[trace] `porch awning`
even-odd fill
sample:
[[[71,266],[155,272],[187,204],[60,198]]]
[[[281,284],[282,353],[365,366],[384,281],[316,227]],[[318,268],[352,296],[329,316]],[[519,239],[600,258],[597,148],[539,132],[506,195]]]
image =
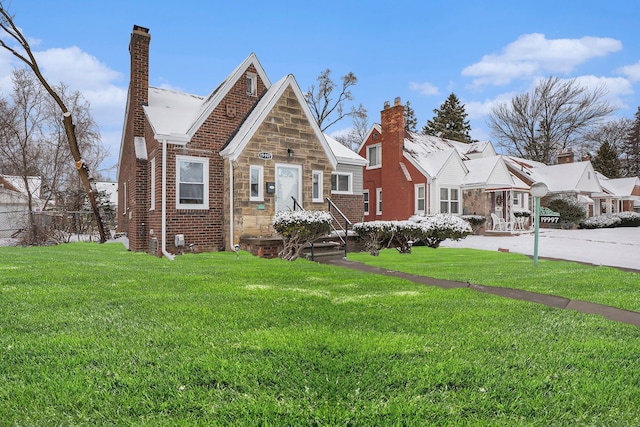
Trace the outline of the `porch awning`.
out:
[[[594,200],[589,197],[585,195],[579,194],[578,197],[578,202],[585,204],[594,204]]]

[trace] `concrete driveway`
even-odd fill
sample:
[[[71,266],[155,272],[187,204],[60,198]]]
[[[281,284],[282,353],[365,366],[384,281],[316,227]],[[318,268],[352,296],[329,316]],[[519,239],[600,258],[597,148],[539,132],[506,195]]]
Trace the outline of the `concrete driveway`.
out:
[[[540,229],[538,252],[539,258],[551,258],[583,262],[598,265],[602,265],[626,268],[640,271],[640,227],[585,230],[570,230]],[[534,248],[534,232],[519,235],[503,236],[481,236],[473,235],[459,241],[446,241],[441,244],[442,247],[469,248],[488,250],[508,249],[509,251],[533,256]]]

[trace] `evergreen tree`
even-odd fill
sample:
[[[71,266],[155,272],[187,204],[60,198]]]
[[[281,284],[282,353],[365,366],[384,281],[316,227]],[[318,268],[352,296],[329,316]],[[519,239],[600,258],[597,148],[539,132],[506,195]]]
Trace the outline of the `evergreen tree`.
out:
[[[619,159],[617,150],[612,145],[605,141],[600,147],[595,158],[594,158],[592,162],[594,169],[609,178],[619,178],[621,174],[621,164]]]
[[[407,101],[405,107],[405,130],[411,132],[417,132],[417,124],[418,122],[415,113],[414,109],[410,105],[411,102]]]
[[[640,176],[640,107],[638,107],[633,124],[628,134],[623,147],[623,159],[626,172],[626,176]]]
[[[433,120],[429,120],[422,130],[423,134],[436,136],[466,143],[474,142],[469,134],[471,129],[465,110],[464,104],[461,105],[459,100],[455,94],[451,93],[444,103],[437,109],[432,110],[435,114]]]

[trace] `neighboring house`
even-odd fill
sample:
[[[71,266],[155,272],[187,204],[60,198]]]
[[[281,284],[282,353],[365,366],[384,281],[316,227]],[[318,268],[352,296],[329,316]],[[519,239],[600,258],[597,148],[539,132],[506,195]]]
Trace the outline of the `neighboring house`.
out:
[[[336,145],[321,132],[293,75],[288,75],[272,85],[255,55],[251,54],[207,96],[199,96],[148,86],[150,34],[147,29],[134,25],[130,43],[131,76],[118,171],[118,231],[127,233],[131,250],[149,252],[170,257],[184,245],[195,245],[199,251],[233,249],[244,238],[273,236],[272,218],[277,211],[294,209],[293,198],[306,210],[327,210],[326,197],[336,198],[336,203],[353,223],[362,219],[362,166],[366,161]]]
[[[0,238],[12,237],[17,232],[25,227],[28,223],[29,205],[27,190],[23,178],[18,176],[12,176],[0,175]],[[41,179],[38,177],[28,177],[29,189],[32,195],[32,207],[35,212],[42,209],[42,202],[39,197],[41,184]]]
[[[600,206],[600,213],[610,213],[628,211],[633,211],[640,212],[640,178],[633,177],[610,179],[597,172],[597,174],[601,185],[605,192],[612,196],[608,203],[604,200],[595,205]]]
[[[440,213],[489,215],[494,212],[506,218],[512,214],[514,204],[523,209],[528,208],[528,198],[521,195],[530,188],[510,173],[502,157],[497,155],[490,141],[469,144],[405,131],[404,124],[404,107],[397,97],[392,107],[387,102],[381,113],[381,124],[373,126],[359,150],[360,155],[366,158],[368,162],[364,172],[365,221],[378,220],[404,220],[415,214],[424,215]]]

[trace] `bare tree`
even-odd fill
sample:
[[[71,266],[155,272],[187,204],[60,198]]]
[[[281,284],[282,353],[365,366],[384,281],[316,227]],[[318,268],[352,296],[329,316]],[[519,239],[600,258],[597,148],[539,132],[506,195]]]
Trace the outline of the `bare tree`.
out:
[[[557,154],[579,146],[581,138],[594,126],[598,125],[616,109],[604,100],[606,92],[602,85],[591,91],[580,85],[576,79],[562,80],[557,77],[550,77],[541,81],[532,92],[515,96],[511,101],[498,104],[489,115],[488,124],[500,147],[504,147],[508,153],[547,164],[552,163]]]
[[[34,192],[38,189],[32,188],[31,177],[39,175],[37,163],[42,154],[43,136],[43,126],[45,119],[45,110],[43,100],[43,95],[35,81],[28,76],[26,70],[17,70],[12,73],[13,90],[10,103],[3,99],[0,105],[0,153],[3,158],[4,169],[8,173],[22,178],[27,197],[29,225],[25,241],[32,244],[37,242],[39,235],[34,216]]]
[[[362,105],[360,105],[357,114],[352,115],[352,127],[346,135],[337,136],[335,139],[344,145],[353,150],[357,149],[364,140],[365,140],[369,130],[367,111]]]
[[[96,196],[97,192],[93,178],[90,174],[89,166],[81,154],[76,135],[72,114],[56,91],[43,76],[27,40],[14,23],[13,18],[6,9],[4,2],[0,1],[0,28],[20,46],[15,48],[0,38],[0,45],[27,65],[32,70],[39,81],[58,106],[62,113],[62,120],[70,149],[82,183],[86,192],[96,220],[101,243],[105,242],[107,238]]]
[[[606,122],[593,128],[585,133],[581,144],[579,153],[581,156],[588,155],[593,156],[605,142],[615,149],[619,154],[623,149],[625,140],[633,124],[633,120],[626,118],[618,118]]]
[[[356,76],[351,72],[341,77],[342,84],[336,98],[336,84],[331,78],[331,70],[326,68],[317,78],[317,85],[311,85],[309,89],[305,94],[305,98],[322,132],[324,132],[334,124],[348,116],[366,115],[366,111],[361,104],[357,108],[353,107],[348,111],[345,110],[346,103],[353,100],[353,96],[350,89],[357,84],[358,80]]]

